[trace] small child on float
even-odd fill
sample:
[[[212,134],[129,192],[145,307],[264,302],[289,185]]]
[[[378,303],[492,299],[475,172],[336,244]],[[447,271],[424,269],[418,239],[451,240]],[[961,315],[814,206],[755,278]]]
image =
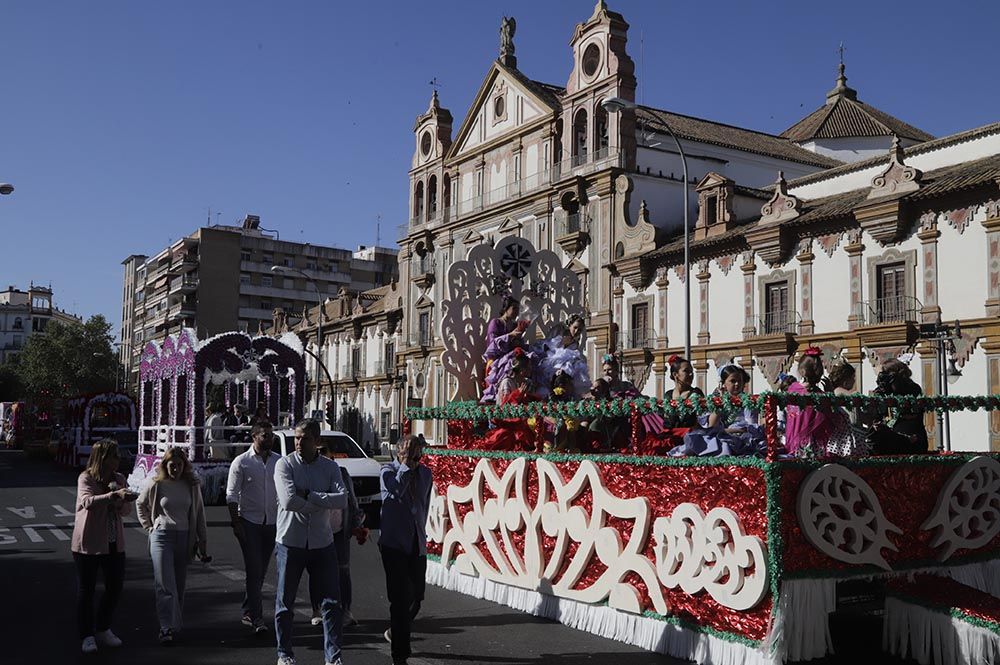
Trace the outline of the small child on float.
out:
[[[670,451],[670,456],[696,456],[763,455],[766,451],[766,442],[763,429],[758,423],[758,415],[755,410],[730,405],[721,410],[699,416],[698,421],[701,428],[693,430],[684,435],[683,444]],[[712,395],[729,399],[742,396],[750,377],[745,370],[734,364],[727,364],[719,370],[720,386]]]
[[[577,439],[580,426],[580,420],[571,416],[558,417],[546,419],[552,429],[552,441],[545,444],[544,452],[579,452],[579,445]],[[558,369],[553,376],[550,388],[550,402],[570,402],[575,401],[574,388],[574,378],[566,371]]]

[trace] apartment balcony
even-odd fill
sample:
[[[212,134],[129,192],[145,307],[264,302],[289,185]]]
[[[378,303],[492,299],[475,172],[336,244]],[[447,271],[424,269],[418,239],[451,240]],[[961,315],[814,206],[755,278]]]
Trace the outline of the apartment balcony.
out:
[[[435,273],[436,265],[432,255],[425,255],[412,262],[411,279],[416,286],[421,289],[425,289],[431,286],[435,280]]]
[[[864,327],[892,325],[916,324],[920,322],[920,314],[922,306],[919,300],[913,297],[905,296],[893,296],[859,303],[854,314],[859,326]]]
[[[800,330],[801,318],[797,311],[788,310],[766,311],[763,316],[747,322],[745,329],[745,337],[750,338],[790,335],[798,335]]]
[[[427,348],[434,345],[434,336],[428,331],[420,331],[418,332],[410,333],[406,339],[409,347],[418,347]]]
[[[563,213],[556,218],[556,241],[568,254],[573,255],[579,254],[590,241],[590,218],[580,212],[575,213]]]
[[[655,348],[656,344],[656,336],[654,330],[645,328],[638,328],[625,331],[623,335],[622,346],[624,350],[651,350]]]
[[[196,314],[196,303],[184,301],[171,305],[167,311],[168,320],[173,321],[179,318],[194,317]]]
[[[199,284],[199,280],[197,276],[187,275],[184,275],[173,278],[170,282],[169,289],[169,293],[173,294],[180,293],[191,293],[197,290]]]
[[[186,273],[198,268],[199,262],[198,256],[195,254],[180,254],[173,257],[170,267],[170,271],[176,273]]]
[[[396,365],[394,360],[387,361],[383,360],[380,360],[375,362],[375,370],[374,372],[375,376],[390,376],[394,374]]]

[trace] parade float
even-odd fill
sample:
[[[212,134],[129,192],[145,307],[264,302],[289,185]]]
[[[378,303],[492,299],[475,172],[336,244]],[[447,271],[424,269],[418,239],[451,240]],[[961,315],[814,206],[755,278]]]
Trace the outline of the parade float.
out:
[[[71,398],[66,401],[63,410],[63,434],[56,451],[57,462],[76,468],[81,468],[86,465],[93,443],[104,438],[114,438],[123,447],[131,453],[136,443],[137,427],[136,409],[133,400],[125,394],[113,392]]]
[[[834,650],[829,618],[838,606],[838,585],[866,579],[872,588],[889,586],[884,603],[893,610],[885,624],[885,648],[901,655],[929,654],[928,640],[949,638],[946,648],[962,650],[966,662],[988,662],[999,654],[1000,611],[985,601],[958,608],[961,599],[927,591],[915,573],[930,574],[980,599],[1000,597],[1000,462],[995,454],[964,453],[800,459],[783,455],[778,428],[778,411],[789,405],[819,409],[874,406],[930,410],[998,410],[1000,397],[915,397],[774,393],[726,398],[696,398],[679,403],[643,397],[583,401],[490,405],[472,399],[483,379],[484,323],[497,315],[504,289],[521,302],[539,328],[581,307],[578,280],[568,278],[548,251],[536,251],[524,239],[508,238],[493,247],[474,247],[467,261],[454,262],[448,274],[450,300],[443,302],[444,365],[458,384],[455,400],[444,406],[408,410],[410,421],[440,420],[447,422],[448,447],[428,449],[426,459],[435,476],[428,525],[428,582],[654,651],[707,664],[778,663],[823,657]],[[766,436],[766,453],[759,456],[677,457],[636,454],[646,450],[642,420],[651,413],[670,419],[731,408],[757,411]],[[553,426],[609,417],[627,424],[626,446],[611,453],[577,454],[482,449],[492,430],[504,423],[522,423],[541,452]],[[922,611],[939,618],[932,632]]]
[[[159,342],[149,342],[143,349],[140,362],[139,410],[140,414],[138,453],[133,471],[128,480],[133,489],[141,488],[153,473],[168,448],[179,447],[186,451],[201,482],[206,501],[216,503],[224,493],[230,460],[212,458],[207,444],[205,426],[207,399],[212,386],[216,386],[225,407],[237,402],[246,405],[252,414],[264,403],[269,420],[276,424],[301,419],[304,407],[305,367],[301,342],[295,334],[287,333],[278,338],[264,336],[252,337],[242,332],[227,332],[199,342],[194,330],[183,329]]]

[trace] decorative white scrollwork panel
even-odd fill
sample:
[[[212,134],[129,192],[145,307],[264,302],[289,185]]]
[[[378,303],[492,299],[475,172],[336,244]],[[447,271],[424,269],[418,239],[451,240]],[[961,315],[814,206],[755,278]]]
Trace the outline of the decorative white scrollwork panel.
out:
[[[896,552],[897,548],[888,538],[888,532],[903,533],[887,519],[877,496],[871,486],[853,471],[839,464],[827,464],[807,475],[799,489],[797,505],[798,520],[807,541],[823,553],[836,560],[852,564],[872,564],[887,570],[892,568],[881,553],[884,547]]]
[[[922,526],[923,530],[937,530],[931,543],[931,547],[943,547],[937,554],[938,561],[947,561],[957,549],[977,549],[991,542],[1000,532],[1000,463],[994,458],[986,456],[977,456],[964,464],[953,473],[939,494],[935,507]]]
[[[598,465],[583,460],[573,476],[566,481],[555,462],[517,458],[498,474],[489,459],[480,459],[467,486],[450,485],[446,498],[433,494],[428,522],[428,538],[442,544],[442,564],[456,566],[460,572],[589,604],[605,602],[614,608],[635,613],[643,612],[641,590],[628,580],[637,577],[645,586],[654,610],[665,615],[670,608],[661,586],[680,587],[687,593],[707,592],[720,604],[740,610],[756,606],[767,594],[767,558],[763,542],[758,537],[744,535],[738,516],[726,508],[715,508],[705,515],[694,504],[681,504],[670,518],[657,518],[654,533],[655,563],[646,553],[653,523],[646,497],[619,498],[606,488]],[[603,569],[596,579],[581,584],[595,559]],[[537,485],[536,500],[529,499],[529,477]],[[577,501],[589,491],[592,500],[589,509]]]

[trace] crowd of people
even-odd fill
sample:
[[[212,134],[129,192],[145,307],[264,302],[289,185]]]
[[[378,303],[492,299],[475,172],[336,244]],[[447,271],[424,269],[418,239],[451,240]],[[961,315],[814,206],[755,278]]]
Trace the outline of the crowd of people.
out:
[[[604,415],[589,417],[544,417],[541,437],[537,418],[512,418],[492,420],[487,431],[471,444],[484,449],[544,452],[630,452],[636,454],[680,456],[764,455],[768,444],[756,409],[731,407],[698,415],[686,410],[683,415],[643,414],[639,436],[635,437],[628,417]],[[546,338],[529,344],[524,335],[532,322],[520,317],[519,301],[505,296],[499,316],[488,323],[485,357],[486,365],[482,403],[499,405],[641,397],[640,390],[622,378],[618,358],[610,353],[602,357],[602,376],[591,382],[586,358],[581,348],[585,329],[583,317],[573,316],[556,324]],[[855,408],[790,405],[780,413],[780,433],[786,455],[809,457],[832,455],[887,454],[919,454],[928,450],[922,412],[897,406],[886,413]],[[810,347],[801,354],[797,364],[798,377],[786,374],[779,375],[778,390],[798,395],[818,393],[853,394],[857,370],[842,358],[834,361],[827,374],[820,348]],[[921,395],[921,389],[912,380],[909,368],[897,359],[882,364],[874,393],[882,395]],[[678,403],[706,395],[695,386],[692,362],[675,354],[667,360],[673,387],[664,397]],[[709,397],[724,396],[730,404],[745,393],[750,382],[749,372],[734,363],[718,368],[718,386]]]
[[[240,621],[258,635],[270,631],[264,615],[263,582],[273,555],[278,573],[274,620],[279,665],[294,665],[293,633],[295,601],[302,575],[307,573],[313,625],[323,625],[324,655],[327,665],[340,665],[343,629],[356,623],[351,611],[350,540],[364,544],[369,534],[349,476],[321,445],[319,422],[304,419],[295,427],[295,451],[283,457],[272,451],[272,423],[259,416],[251,427],[252,446],[234,459],[230,467],[226,495],[233,533],[241,548],[246,576]],[[123,588],[125,565],[123,518],[134,509],[148,537],[160,644],[172,645],[182,632],[186,569],[195,556],[208,563],[206,516],[200,487],[185,451],[173,447],[166,452],[153,479],[138,493],[130,491],[119,469],[118,443],[109,439],[95,443],[85,470],[79,475],[72,549],[78,580],[78,632],[84,654],[123,644],[110,627]],[[410,656],[410,627],[423,601],[426,564],[425,527],[431,492],[431,470],[421,462],[425,441],[418,435],[402,440],[395,460],[381,469],[382,505],[379,544],[389,602],[390,628],[385,631],[394,665],[404,665]],[[104,579],[104,594],[94,611],[98,576]]]

